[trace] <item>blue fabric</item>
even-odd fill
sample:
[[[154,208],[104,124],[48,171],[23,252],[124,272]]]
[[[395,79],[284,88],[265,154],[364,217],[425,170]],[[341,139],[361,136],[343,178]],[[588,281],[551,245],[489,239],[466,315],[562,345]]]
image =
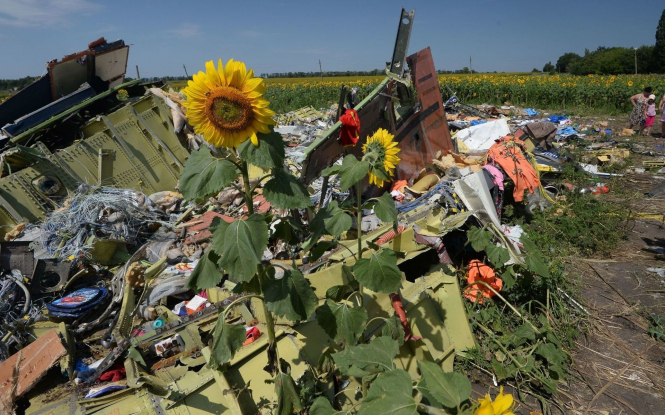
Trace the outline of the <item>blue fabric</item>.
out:
[[[568,118],[562,115],[552,115],[549,117],[549,121],[553,123],[559,123],[560,121],[564,121]]]
[[[557,132],[558,135],[567,135],[578,134],[578,132],[572,127],[564,127],[566,128],[559,129]]]
[[[479,125],[481,124],[485,124],[487,121],[484,120],[480,121],[472,120],[470,123],[471,126]]]
[[[106,288],[103,287],[99,288],[89,288],[78,290],[64,297],[46,305],[49,315],[62,318],[78,318],[84,315],[89,311],[96,307],[110,296],[110,291]],[[70,299],[68,303],[62,300],[66,298]],[[97,289],[97,293],[93,292]],[[83,294],[80,296],[77,294]]]
[[[537,116],[538,114],[538,113],[535,109],[529,108],[528,108],[523,111],[529,116]]]

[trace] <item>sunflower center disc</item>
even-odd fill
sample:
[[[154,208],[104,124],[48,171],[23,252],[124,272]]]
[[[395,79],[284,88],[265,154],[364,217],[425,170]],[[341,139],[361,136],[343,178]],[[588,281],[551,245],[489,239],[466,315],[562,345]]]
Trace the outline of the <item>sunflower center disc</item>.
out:
[[[239,131],[244,129],[250,125],[253,119],[253,112],[250,100],[240,91],[232,87],[219,87],[212,90],[206,99],[205,110],[207,117],[218,127],[226,130],[235,131]]]

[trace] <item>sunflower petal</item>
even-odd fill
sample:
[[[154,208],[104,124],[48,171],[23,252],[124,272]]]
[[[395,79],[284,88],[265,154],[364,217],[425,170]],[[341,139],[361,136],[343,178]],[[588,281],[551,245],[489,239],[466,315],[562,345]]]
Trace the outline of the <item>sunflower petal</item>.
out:
[[[220,78],[220,85],[223,86],[227,86],[228,84],[225,76],[223,63],[221,58],[218,59],[217,71]]]
[[[213,61],[209,61],[205,63],[206,69],[206,74],[208,83],[211,88],[221,86],[219,74],[215,68]]]

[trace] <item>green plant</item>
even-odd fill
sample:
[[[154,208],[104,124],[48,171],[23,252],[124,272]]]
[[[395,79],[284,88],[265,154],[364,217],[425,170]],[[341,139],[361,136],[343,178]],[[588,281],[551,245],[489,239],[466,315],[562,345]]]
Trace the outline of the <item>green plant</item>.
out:
[[[655,314],[649,313],[648,318],[650,325],[646,332],[655,339],[665,341],[665,318],[662,317]]]

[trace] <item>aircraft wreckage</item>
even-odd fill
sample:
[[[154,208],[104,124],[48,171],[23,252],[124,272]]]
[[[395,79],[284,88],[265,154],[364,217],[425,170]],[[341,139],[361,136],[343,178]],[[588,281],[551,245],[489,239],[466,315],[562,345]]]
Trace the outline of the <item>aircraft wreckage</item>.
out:
[[[238,282],[226,276],[221,284],[198,292],[186,288],[187,281],[209,244],[213,219],[232,220],[248,212],[231,187],[201,203],[187,202],[176,190],[190,152],[204,144],[187,123],[181,95],[158,85],[124,80],[129,49],[122,40],[108,43],[103,38],[88,45],[88,49],[48,63],[47,74],[0,105],[0,206],[2,281],[0,286],[2,325],[0,329],[0,404],[4,411],[31,414],[253,414],[270,407],[277,399],[268,371],[266,316],[256,297],[238,302]],[[402,10],[395,46],[384,80],[361,101],[343,87],[337,111],[329,117],[329,129],[307,141],[296,169],[318,207],[290,212],[304,230],[316,211],[332,201],[341,202],[350,194],[337,191],[334,176],[322,178],[321,173],[349,154],[359,155],[366,138],[381,127],[393,134],[401,152],[395,181],[403,180],[412,193],[397,205],[398,226],[382,222],[370,213],[356,226],[364,236],[360,247],[350,238],[317,257],[273,235],[263,260],[289,269],[296,263],[322,304],[330,288],[352,284],[348,273],[357,252],[378,244],[402,253],[397,262],[403,277],[398,295],[380,295],[366,289],[361,297],[371,322],[361,336],[367,342],[384,329],[388,317],[399,315],[409,341],[402,341],[393,364],[416,376],[418,359],[433,362],[452,372],[454,358],[475,346],[452,258],[460,228],[471,222],[498,231],[502,227],[493,197],[496,185],[482,168],[460,168],[459,162],[441,178],[433,163],[457,150],[448,126],[430,48],[407,54],[414,13]],[[317,392],[344,410],[358,402],[359,379],[328,372],[319,362],[334,342],[313,318],[298,324],[279,317],[274,333],[279,357],[300,389],[316,382]],[[248,339],[221,371],[210,367],[210,344],[220,309],[233,304],[226,321],[245,327]],[[362,121],[358,145],[344,148],[339,139],[342,124],[339,119],[345,106],[354,109]],[[362,193],[368,196],[382,194],[383,190],[364,182]],[[502,237],[513,258],[521,253],[514,240]],[[253,206],[264,213],[273,208],[259,195]]]

